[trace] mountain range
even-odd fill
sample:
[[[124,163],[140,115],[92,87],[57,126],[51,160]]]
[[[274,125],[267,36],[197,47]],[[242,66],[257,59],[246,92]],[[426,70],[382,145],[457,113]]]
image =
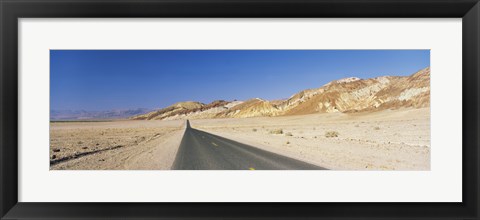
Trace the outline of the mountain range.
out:
[[[129,118],[135,120],[164,120],[187,119],[226,118],[269,117],[277,116],[340,112],[344,113],[367,112],[390,109],[409,108],[422,108],[430,106],[430,68],[428,67],[408,76],[385,76],[367,79],[362,79],[354,77],[332,81],[318,88],[301,91],[284,100],[266,100],[259,98],[255,98],[243,101],[231,101],[219,100],[206,104],[194,101],[179,102],[165,108],[145,113],[138,114]]]
[[[50,120],[54,121],[58,121],[67,120],[67,121],[74,120],[90,120],[113,119],[121,119],[128,118],[135,115],[144,114],[152,111],[152,109],[140,108],[135,109],[115,110],[97,111],[75,110],[50,110]]]

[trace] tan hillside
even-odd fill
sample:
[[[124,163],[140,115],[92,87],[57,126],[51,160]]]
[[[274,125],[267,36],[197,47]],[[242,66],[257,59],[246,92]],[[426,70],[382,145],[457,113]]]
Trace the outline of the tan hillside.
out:
[[[308,114],[320,112],[342,112],[346,113],[353,112],[372,111],[388,109],[394,109],[410,107],[419,108],[424,107],[428,107],[430,102],[430,68],[426,68],[410,76],[404,77],[396,77],[392,76],[378,77],[370,79],[362,79],[342,81],[342,80],[331,82],[320,88],[309,98],[304,98],[296,105],[286,108],[285,115],[293,115]],[[294,103],[295,99],[290,102]]]
[[[257,117],[262,116],[276,116],[282,114],[282,113],[275,105],[268,101],[257,98],[253,99],[250,99],[223,112],[219,113],[216,117],[239,118]]]
[[[430,68],[428,67],[417,72],[409,76],[386,76],[367,79],[362,79],[355,77],[346,78],[333,81],[317,89],[308,89],[293,95],[288,100],[274,100],[270,101],[256,98],[245,101],[236,101],[230,102],[221,100],[206,104],[195,102],[180,102],[166,108],[145,114],[132,117],[132,119],[141,120],[163,120],[186,119],[219,118],[241,118],[290,115],[301,115],[306,114],[340,112],[347,113],[358,112],[375,111],[388,109],[411,108],[422,108],[430,106]]]
[[[163,109],[158,110],[153,112],[132,117],[131,119],[138,120],[149,120],[164,119],[171,116],[178,114],[183,114],[183,113],[193,109],[200,108],[205,105],[203,104],[198,102],[188,101],[186,102],[179,102],[172,105]]]
[[[137,120],[166,120],[185,119],[214,118],[217,114],[226,110],[242,102],[238,101],[230,102],[222,100],[218,100],[208,104],[204,104],[199,102],[181,102],[177,103],[165,108],[145,114],[135,116],[130,119]]]

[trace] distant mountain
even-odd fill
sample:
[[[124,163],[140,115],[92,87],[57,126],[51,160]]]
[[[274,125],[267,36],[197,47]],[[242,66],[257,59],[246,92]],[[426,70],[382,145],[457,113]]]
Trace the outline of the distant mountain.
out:
[[[144,114],[153,110],[151,109],[140,108],[136,109],[119,110],[97,111],[73,110],[50,110],[50,120],[96,120],[115,119],[128,118],[135,115]]]
[[[386,76],[367,79],[362,79],[354,77],[336,80],[328,83],[320,88],[304,90],[296,94],[285,100],[278,100],[270,101],[257,98],[244,101],[234,101],[232,102],[221,100],[206,104],[191,101],[187,102],[180,102],[166,108],[131,117],[131,119],[140,120],[162,120],[185,119],[214,118],[241,118],[267,116],[298,115],[318,113],[322,113],[341,112],[345,113],[360,112],[368,112],[388,109],[411,108],[422,108],[430,106],[430,68],[428,67],[408,76]]]

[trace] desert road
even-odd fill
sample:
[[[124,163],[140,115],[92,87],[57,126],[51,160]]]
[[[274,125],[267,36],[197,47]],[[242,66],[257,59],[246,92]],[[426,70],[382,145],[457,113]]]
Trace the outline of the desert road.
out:
[[[263,150],[244,144],[215,135],[206,132],[191,128],[189,121],[187,120],[186,125],[186,129],[174,162],[172,168],[174,170],[323,170],[324,168]]]

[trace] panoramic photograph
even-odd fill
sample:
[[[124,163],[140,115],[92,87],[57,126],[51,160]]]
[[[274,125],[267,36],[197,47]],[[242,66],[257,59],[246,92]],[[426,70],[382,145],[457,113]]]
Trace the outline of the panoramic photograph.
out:
[[[250,170],[275,170],[426,171],[431,170],[430,117],[430,50],[50,50],[50,139],[49,154],[50,170]]]

